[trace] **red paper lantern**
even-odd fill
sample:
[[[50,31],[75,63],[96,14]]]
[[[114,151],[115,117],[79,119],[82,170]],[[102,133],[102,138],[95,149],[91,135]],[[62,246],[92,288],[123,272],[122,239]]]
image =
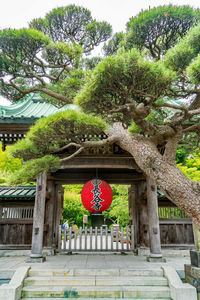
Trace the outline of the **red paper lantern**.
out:
[[[98,179],[92,179],[85,184],[81,192],[81,197],[83,206],[89,211],[92,212],[101,212],[107,210],[110,206],[112,202],[112,196],[113,198],[112,190],[108,183],[102,180]]]

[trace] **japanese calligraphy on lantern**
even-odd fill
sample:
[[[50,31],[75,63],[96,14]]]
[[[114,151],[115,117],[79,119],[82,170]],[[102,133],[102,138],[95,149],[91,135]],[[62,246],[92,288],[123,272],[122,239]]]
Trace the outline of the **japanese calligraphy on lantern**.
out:
[[[83,188],[81,193],[81,197],[83,205],[88,211],[93,212],[101,212],[108,209],[110,206],[112,202],[112,190],[108,183],[102,180],[98,179],[93,179],[89,181],[83,186]]]

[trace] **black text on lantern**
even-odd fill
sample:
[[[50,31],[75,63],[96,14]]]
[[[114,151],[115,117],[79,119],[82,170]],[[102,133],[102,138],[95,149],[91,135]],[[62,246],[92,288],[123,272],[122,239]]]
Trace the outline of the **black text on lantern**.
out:
[[[92,190],[93,196],[93,201],[92,199],[91,204],[94,204],[92,208],[96,210],[97,211],[99,211],[102,206],[100,202],[104,202],[104,200],[100,198],[101,191],[100,187],[99,187],[102,182],[101,180],[95,179],[96,180],[92,180],[92,185],[93,183],[94,189]]]

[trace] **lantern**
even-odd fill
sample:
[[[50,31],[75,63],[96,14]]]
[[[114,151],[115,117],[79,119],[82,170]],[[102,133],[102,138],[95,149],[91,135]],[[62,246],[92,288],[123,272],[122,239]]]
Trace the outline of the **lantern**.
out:
[[[92,179],[85,184],[81,192],[81,197],[83,206],[89,211],[92,212],[101,212],[108,209],[110,206],[112,202],[112,190],[108,183],[102,180],[98,179]]]

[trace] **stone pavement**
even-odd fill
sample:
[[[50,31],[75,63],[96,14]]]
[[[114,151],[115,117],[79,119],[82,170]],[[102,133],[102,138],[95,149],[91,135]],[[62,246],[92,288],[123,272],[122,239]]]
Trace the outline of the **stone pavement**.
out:
[[[139,252],[139,255],[137,256],[131,253],[125,255],[119,254],[102,253],[100,254],[93,253],[73,254],[72,255],[60,254],[53,256],[46,256],[46,262],[42,263],[25,263],[29,256],[29,251],[12,251],[0,250],[0,270],[16,270],[18,267],[30,265],[32,269],[63,269],[67,268],[74,269],[90,269],[94,268],[103,269],[147,269],[158,269],[162,265],[174,267],[177,270],[184,270],[184,264],[190,264],[189,251],[185,250],[163,250],[163,255],[166,259],[166,263],[155,263],[146,261],[146,253],[143,251]]]

